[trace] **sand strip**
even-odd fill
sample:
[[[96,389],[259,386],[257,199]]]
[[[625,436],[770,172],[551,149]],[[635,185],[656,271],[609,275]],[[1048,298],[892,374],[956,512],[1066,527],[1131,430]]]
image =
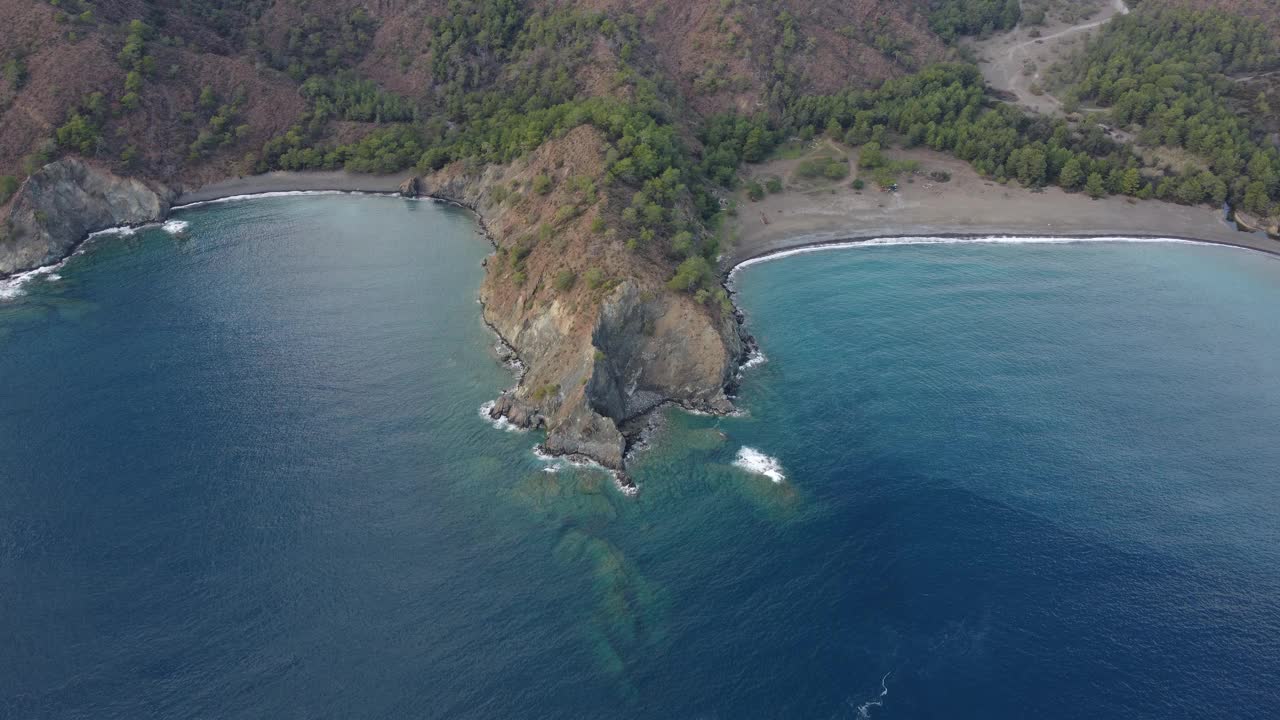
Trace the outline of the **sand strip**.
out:
[[[787,190],[752,203],[739,193],[738,215],[733,228],[735,238],[723,260],[728,269],[746,260],[798,247],[889,237],[958,237],[993,236],[1052,237],[1122,237],[1182,239],[1242,247],[1280,255],[1280,242],[1263,234],[1240,232],[1224,219],[1221,210],[1115,197],[1093,200],[1081,193],[1067,193],[1055,187],[1032,192],[1013,183],[1004,186],[978,176],[966,163],[940,153],[921,149],[889,152],[893,158],[918,160],[924,173],[938,169],[952,174],[950,182],[934,182],[925,174],[913,176],[911,184],[904,178],[898,192],[881,192],[870,183],[858,193],[846,182],[809,186],[790,177],[797,160],[784,160],[750,167],[750,173],[758,177],[777,176],[787,180]],[[856,171],[856,152],[850,152],[852,166]]]
[[[385,193],[397,192],[402,182],[411,175],[411,171],[390,175],[376,175],[352,173],[343,171],[305,171],[299,172],[277,171],[264,174],[225,179],[181,194],[173,201],[175,206],[221,199],[234,196],[293,191],[335,191]]]

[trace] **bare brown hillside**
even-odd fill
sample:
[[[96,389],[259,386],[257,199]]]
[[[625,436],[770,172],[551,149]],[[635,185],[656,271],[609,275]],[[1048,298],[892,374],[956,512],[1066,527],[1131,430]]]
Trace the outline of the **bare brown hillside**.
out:
[[[0,0],[0,60],[6,68],[0,79],[0,175],[24,176],[40,162],[65,153],[81,154],[121,172],[193,183],[244,170],[242,158],[296,123],[308,108],[298,86],[306,76],[349,70],[428,108],[440,93],[441,79],[433,77],[433,24],[476,2],[452,4],[446,0],[315,0],[305,4],[267,0],[180,1],[108,0],[90,5],[79,0]],[[699,113],[766,110],[782,95],[871,84],[941,58],[945,50],[917,9],[924,1],[840,0],[747,2],[740,0],[536,0],[522,4],[523,11],[544,17],[563,10],[606,17],[632,34],[625,46],[602,35],[591,46],[572,79],[580,96],[627,96],[630,88],[618,79],[625,64],[655,80],[673,106]],[[143,20],[150,29],[144,50],[149,62],[133,100],[127,99],[130,63],[119,56],[129,41],[129,22]],[[57,130],[78,112],[99,126],[102,138],[79,149],[53,140]],[[329,129],[343,141],[375,130],[374,124],[333,124]],[[191,147],[212,122],[225,122],[229,129],[193,154]],[[520,56],[532,64],[561,49],[547,46]],[[207,85],[215,92],[216,104],[201,107],[199,94]],[[496,58],[476,57],[468,60],[479,69]],[[212,117],[239,97],[224,119]],[[512,68],[494,67],[494,78],[512,73]]]

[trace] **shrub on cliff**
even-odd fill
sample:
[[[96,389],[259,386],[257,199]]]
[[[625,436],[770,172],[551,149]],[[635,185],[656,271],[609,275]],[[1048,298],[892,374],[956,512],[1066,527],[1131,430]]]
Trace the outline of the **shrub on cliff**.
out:
[[[20,185],[19,181],[15,176],[9,175],[4,176],[0,176],[0,204],[7,202],[16,192]]]
[[[572,288],[576,281],[576,273],[568,269],[559,272],[556,277],[554,284],[555,288],[561,292],[566,292]]]
[[[102,140],[100,128],[93,121],[77,111],[61,126],[55,131],[55,139],[60,147],[78,152],[82,154],[91,154]]]
[[[679,265],[675,274],[667,283],[668,288],[676,291],[689,292],[710,284],[714,284],[715,274],[708,260],[700,255],[696,255],[685,260]]]

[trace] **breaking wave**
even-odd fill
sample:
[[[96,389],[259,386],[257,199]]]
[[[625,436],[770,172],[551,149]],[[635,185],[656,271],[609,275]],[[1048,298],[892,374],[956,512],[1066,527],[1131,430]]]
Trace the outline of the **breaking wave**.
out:
[[[505,417],[492,418],[491,413],[496,401],[488,401],[480,406],[479,411],[479,416],[495,428],[507,432],[526,432],[526,429],[512,423]]]
[[[753,474],[761,475],[769,478],[775,483],[783,483],[786,479],[779,460],[752,448],[744,446],[738,452],[733,465]]]
[[[0,301],[11,300],[24,295],[23,286],[31,281],[44,276],[47,281],[61,280],[61,276],[55,272],[64,265],[65,260],[53,265],[43,266],[32,270],[16,274],[0,280]]]
[[[118,226],[94,232],[89,234],[88,238],[91,239],[98,237],[111,235],[123,237],[128,237],[136,234],[137,228],[130,226]]]
[[[764,353],[757,349],[751,351],[746,361],[741,365],[740,370],[746,370],[757,367],[766,363],[767,362],[767,358]]]
[[[129,226],[118,226],[89,233],[85,241],[69,255],[56,263],[36,268],[28,271],[17,273],[5,278],[0,278],[0,301],[12,300],[25,294],[23,287],[31,281],[42,277],[49,282],[55,282],[61,280],[62,276],[57,272],[65,266],[70,259],[83,253],[90,242],[104,236],[120,236],[125,237],[135,235],[137,228]]]
[[[183,233],[189,228],[189,224],[187,221],[170,219],[164,222],[161,226],[162,230],[172,235],[177,235]]]

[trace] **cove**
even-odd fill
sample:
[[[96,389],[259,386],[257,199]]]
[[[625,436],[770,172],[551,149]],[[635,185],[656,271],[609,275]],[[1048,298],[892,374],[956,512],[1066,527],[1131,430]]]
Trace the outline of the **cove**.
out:
[[[667,413],[633,463],[640,496],[624,498],[603,473],[536,458],[537,434],[496,430],[477,411],[513,380],[495,359],[475,299],[488,246],[468,214],[441,204],[374,196],[266,198],[183,210],[184,234],[154,228],[100,241],[0,310],[0,717],[939,717],[1266,717],[1280,702],[1271,679],[1280,674],[1280,485],[1273,429],[1280,418],[1280,262],[1238,250],[1175,244],[877,246],[800,255],[746,267],[734,277],[739,301],[768,361],[744,372],[737,418]],[[741,467],[744,447],[776,461],[784,482]]]

